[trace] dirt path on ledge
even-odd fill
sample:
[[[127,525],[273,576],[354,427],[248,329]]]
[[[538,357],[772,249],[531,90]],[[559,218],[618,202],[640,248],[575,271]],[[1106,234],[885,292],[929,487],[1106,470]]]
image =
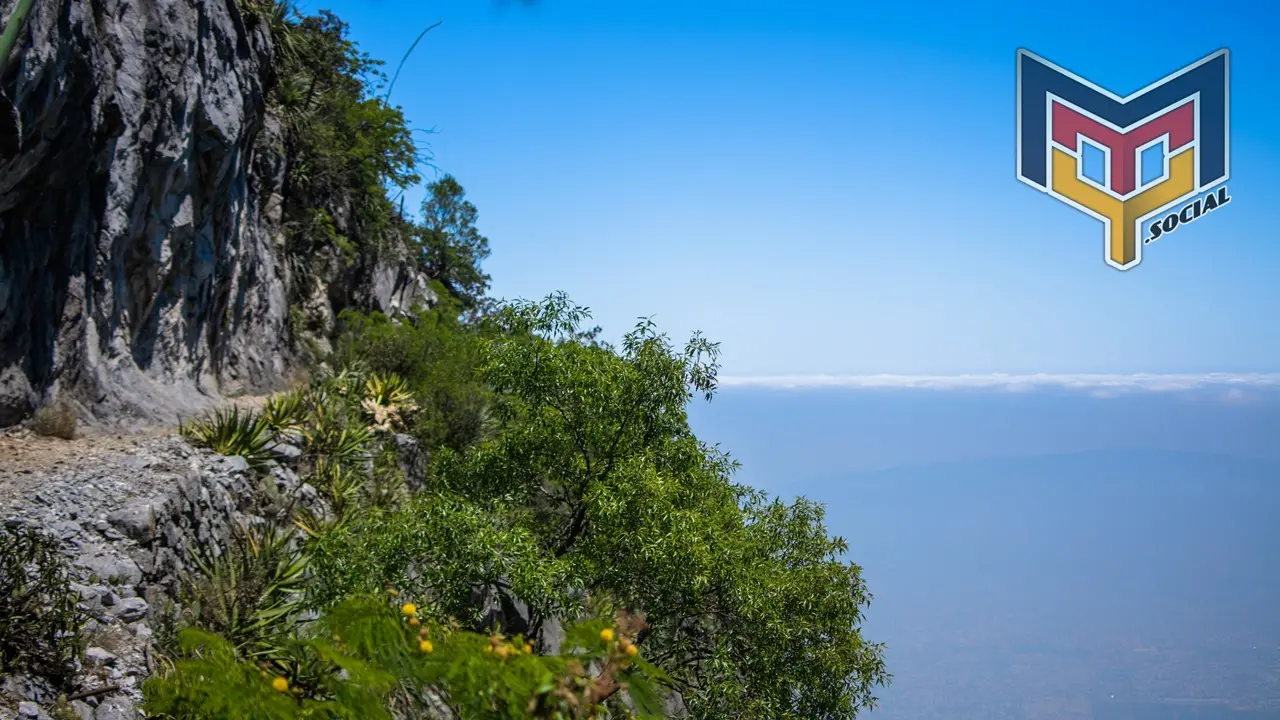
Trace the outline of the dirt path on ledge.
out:
[[[38,492],[48,473],[82,473],[100,465],[107,458],[117,458],[122,455],[134,455],[155,439],[175,435],[177,427],[146,427],[126,432],[115,427],[104,429],[90,426],[78,429],[76,437],[70,440],[40,436],[21,426],[0,430],[0,509],[8,507]],[[225,408],[259,409],[270,395],[228,398],[218,407]]]

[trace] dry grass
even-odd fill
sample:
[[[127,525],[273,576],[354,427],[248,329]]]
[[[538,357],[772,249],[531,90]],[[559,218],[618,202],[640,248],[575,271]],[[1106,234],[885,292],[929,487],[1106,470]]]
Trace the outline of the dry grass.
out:
[[[31,423],[31,429],[33,433],[47,437],[55,437],[68,440],[74,439],[76,435],[78,417],[78,413],[71,403],[61,400],[55,401],[36,410]]]

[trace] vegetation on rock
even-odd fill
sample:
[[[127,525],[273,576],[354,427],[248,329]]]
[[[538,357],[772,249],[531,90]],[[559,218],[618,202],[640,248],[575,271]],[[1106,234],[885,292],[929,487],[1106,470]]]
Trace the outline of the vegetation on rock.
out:
[[[85,618],[77,608],[78,596],[71,586],[58,540],[27,527],[10,528],[0,527],[0,678],[19,672],[30,672],[61,685],[71,677],[75,658],[81,646],[79,632]]]
[[[348,701],[321,681],[346,661],[314,645],[315,626],[350,603],[394,589],[423,627],[455,627],[458,632],[524,634],[534,656],[567,659],[549,647],[545,630],[555,625],[589,623],[634,612],[645,617],[645,628],[626,641],[654,667],[645,677],[661,692],[678,691],[691,718],[784,718],[849,717],[874,703],[874,688],[887,679],[880,646],[864,641],[859,630],[868,596],[857,566],[842,562],[843,541],[827,536],[820,506],[803,500],[787,505],[732,482],[733,461],[697,439],[688,426],[685,407],[697,394],[709,399],[715,391],[717,346],[697,336],[678,349],[649,322],[641,323],[615,348],[581,329],[588,312],[556,294],[545,301],[501,305],[481,323],[438,322],[439,308],[408,324],[372,319],[351,323],[340,346],[353,364],[316,381],[286,402],[314,408],[301,423],[312,480],[335,511],[327,517],[294,517],[304,532],[295,545],[306,560],[285,554],[277,566],[300,569],[297,602],[286,607],[264,599],[241,610],[246,622],[271,649],[249,652],[243,636],[224,628],[243,663],[269,657],[268,675],[283,678],[315,708]],[[377,474],[375,458],[399,432],[439,422],[431,407],[458,392],[454,383],[484,388],[485,431],[462,443],[435,443],[424,488],[388,503],[363,490]],[[438,375],[431,364],[392,354],[388,348],[431,348],[441,337],[467,348],[474,375]],[[424,685],[419,670],[394,664],[396,680],[451,705],[461,683],[481,682],[461,668],[442,673]],[[515,685],[485,688],[486,705],[454,710],[458,717],[508,717]],[[632,688],[629,680],[601,699],[599,712],[622,712]],[[486,620],[485,593],[526,612]],[[369,362],[394,363],[410,377],[368,373]],[[523,684],[519,704],[543,702]],[[582,660],[593,683],[605,676]],[[475,660],[445,654],[466,669]],[[262,572],[267,577],[294,576],[278,569]]]
[[[697,396],[710,401],[716,391],[718,346],[697,335],[679,347],[645,320],[615,346],[601,341],[585,310],[557,293],[540,302],[497,303],[485,297],[490,278],[479,267],[490,250],[460,184],[448,175],[430,185],[420,221],[404,217],[388,193],[417,183],[422,158],[400,111],[378,96],[378,64],[359,52],[334,14],[299,17],[272,0],[241,0],[250,21],[267,23],[277,57],[271,103],[284,122],[286,250],[300,277],[322,277],[394,252],[412,258],[443,292],[439,303],[400,321],[350,308],[340,315],[332,347],[314,380],[271,399],[260,412],[236,410],[186,422],[181,431],[193,443],[245,459],[262,475],[261,491],[279,512],[263,527],[244,527],[228,553],[195,559],[198,572],[184,584],[182,626],[146,687],[148,712],[172,718],[432,717],[503,718],[663,717],[676,694],[689,717],[754,719],[849,718],[875,703],[874,689],[888,680],[881,648],[861,637],[862,614],[870,598],[858,567],[843,560],[844,542],[827,534],[821,506],[804,500],[785,504],[734,482],[735,461],[694,436],[685,409]],[[319,502],[281,496],[270,476],[285,456]],[[52,625],[19,629],[56,649],[71,615],[59,610]],[[406,467],[405,446],[426,454],[425,468]],[[62,585],[50,574],[47,595],[66,610]],[[6,664],[24,659],[0,641]],[[291,300],[300,307],[311,290],[302,286]]]

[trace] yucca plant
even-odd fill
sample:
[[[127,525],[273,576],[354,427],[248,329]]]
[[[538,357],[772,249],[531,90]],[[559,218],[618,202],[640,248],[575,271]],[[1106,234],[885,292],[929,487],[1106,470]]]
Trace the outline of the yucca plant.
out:
[[[364,368],[357,364],[353,364],[338,370],[321,381],[323,386],[331,390],[339,396],[354,402],[359,399],[364,388],[366,375]]]
[[[412,395],[405,380],[397,375],[387,375],[375,373],[368,377],[365,383],[365,398],[384,406],[404,406],[412,403]]]
[[[345,464],[326,458],[321,458],[316,461],[315,469],[311,477],[311,484],[321,492],[332,508],[335,515],[344,516],[357,507],[364,482],[364,476]]]
[[[364,398],[361,405],[371,424],[371,429],[383,432],[392,432],[403,424],[409,414],[416,409],[411,392],[403,379],[394,375],[373,374],[365,381]]]
[[[303,393],[295,390],[274,395],[264,405],[262,417],[269,427],[276,433],[294,432],[302,429],[308,414],[308,408]]]
[[[245,17],[255,22],[264,23],[271,38],[273,50],[276,57],[283,65],[287,66],[297,60],[301,50],[300,39],[296,31],[293,19],[295,14],[295,3],[291,0],[241,0],[240,5]]]
[[[271,450],[276,444],[274,432],[264,417],[247,410],[242,412],[238,407],[230,410],[217,410],[209,418],[192,420],[179,425],[180,434],[194,444],[211,450],[221,455],[243,457],[256,471],[263,472],[271,458]]]
[[[219,554],[207,546],[197,546],[191,554],[197,573],[186,579],[187,602],[192,622],[197,627],[222,634],[245,656],[269,658],[279,654],[282,641],[292,626],[292,616],[300,609],[306,580],[307,558],[291,532],[272,526],[257,530],[241,526],[229,548]]]
[[[356,513],[347,513],[342,515],[332,514],[318,514],[309,509],[300,507],[294,509],[292,521],[296,527],[306,534],[309,539],[317,539],[329,533],[340,531],[350,524]]]
[[[359,423],[349,421],[343,414],[331,404],[318,405],[313,415],[313,422],[303,430],[304,449],[310,457],[317,460],[323,459],[351,467],[362,464],[367,459],[370,436],[369,430]]]

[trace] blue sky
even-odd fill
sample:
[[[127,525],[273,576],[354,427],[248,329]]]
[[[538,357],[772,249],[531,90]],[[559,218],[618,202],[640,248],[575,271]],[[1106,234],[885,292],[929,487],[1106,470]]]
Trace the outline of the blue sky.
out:
[[[437,129],[430,145],[440,169],[456,175],[480,210],[482,231],[491,239],[494,295],[529,298],[564,289],[613,333],[650,314],[676,337],[698,328],[724,344],[724,372],[736,376],[889,373],[1180,373],[1277,371],[1280,346],[1280,250],[1273,209],[1280,190],[1280,142],[1275,133],[1280,52],[1266,30],[1280,23],[1280,8],[1259,2],[1249,14],[1191,2],[1076,3],[1068,6],[1009,3],[706,2],[546,0],[534,5],[394,0],[305,0],[304,10],[332,9],[350,23],[354,39],[393,66],[423,27],[443,18],[408,61],[392,96],[416,127]],[[1100,223],[1017,182],[1014,176],[1014,56],[1022,46],[1124,95],[1223,46],[1232,48],[1232,204],[1147,248],[1142,265],[1123,273],[1103,264]]]

